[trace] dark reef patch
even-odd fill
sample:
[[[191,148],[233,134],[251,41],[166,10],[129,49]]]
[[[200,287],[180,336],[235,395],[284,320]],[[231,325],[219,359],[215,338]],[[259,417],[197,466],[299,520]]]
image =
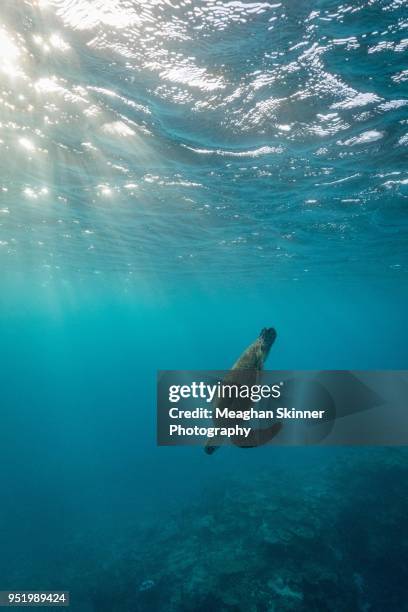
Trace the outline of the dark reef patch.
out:
[[[314,612],[354,610],[364,612],[382,612],[387,610],[408,611],[405,586],[408,580],[408,542],[406,485],[408,474],[408,453],[401,449],[356,449],[345,452],[337,462],[322,466],[311,477],[298,466],[295,479],[282,469],[272,476],[267,472],[222,483],[215,496],[208,495],[179,512],[173,512],[165,522],[153,519],[149,527],[140,525],[126,553],[118,553],[110,566],[87,577],[86,585],[76,596],[96,612],[145,612],[158,610],[172,612],[282,612],[310,610]]]

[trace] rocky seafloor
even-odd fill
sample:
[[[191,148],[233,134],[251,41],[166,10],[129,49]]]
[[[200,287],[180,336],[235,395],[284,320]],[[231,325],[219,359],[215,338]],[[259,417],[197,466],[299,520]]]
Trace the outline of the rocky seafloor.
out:
[[[190,507],[171,513],[166,521],[154,519],[135,533],[135,540],[108,565],[83,578],[84,590],[77,596],[87,603],[87,609],[97,612],[143,612],[147,611],[180,612],[251,612],[322,611],[403,612],[408,609],[407,585],[408,581],[408,452],[402,449],[362,449],[339,456],[338,461],[320,467],[311,480],[306,467],[303,479],[299,465],[295,469],[296,478],[290,478],[290,470],[266,470],[256,474],[244,474],[238,479],[226,479],[203,491],[202,498],[191,503]]]

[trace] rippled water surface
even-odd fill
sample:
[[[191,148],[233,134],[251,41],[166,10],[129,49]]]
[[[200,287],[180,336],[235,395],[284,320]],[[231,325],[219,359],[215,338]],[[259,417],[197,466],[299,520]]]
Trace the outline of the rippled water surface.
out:
[[[248,450],[224,448],[211,457],[198,448],[158,448],[156,444],[156,369],[227,369],[266,325],[279,333],[266,367],[272,369],[403,369],[407,367],[408,237],[408,106],[408,13],[406,0],[296,0],[263,2],[232,0],[0,0],[0,326],[1,365],[0,454],[0,589],[70,589],[72,612],[305,612],[378,612],[407,610],[408,546],[406,481],[408,474],[406,449],[265,448]]]
[[[271,276],[291,279],[323,274],[403,274],[408,268],[407,229],[407,79],[407,2],[400,0],[270,2],[149,0],[3,0],[0,15],[0,153],[1,157],[0,258],[7,270],[39,273],[44,279],[78,274],[117,272],[129,278],[153,271],[203,275],[228,270],[230,274],[253,275],[266,270]]]

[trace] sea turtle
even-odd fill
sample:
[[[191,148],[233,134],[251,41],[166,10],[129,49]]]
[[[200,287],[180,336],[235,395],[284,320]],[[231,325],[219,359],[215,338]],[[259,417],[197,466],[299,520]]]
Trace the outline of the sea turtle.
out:
[[[246,385],[250,387],[257,384],[262,369],[272,346],[277,336],[276,330],[272,328],[263,328],[258,337],[240,356],[223,380],[223,385]],[[275,423],[264,429],[256,429],[252,428],[248,436],[244,439],[239,436],[230,438],[231,442],[238,446],[252,447],[264,444],[271,440],[281,429],[282,423]],[[235,411],[244,411],[249,409],[253,403],[250,397],[240,398],[234,398],[224,397],[217,400],[215,408],[228,408]],[[205,452],[210,455],[216,451],[224,438],[212,438],[207,440],[205,447]],[[214,417],[213,422],[218,427],[229,427],[242,422],[242,419],[234,420]]]

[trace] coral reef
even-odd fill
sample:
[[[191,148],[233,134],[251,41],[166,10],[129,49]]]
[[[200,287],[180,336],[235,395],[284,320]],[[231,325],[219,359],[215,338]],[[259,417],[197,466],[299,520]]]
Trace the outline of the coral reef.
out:
[[[296,478],[288,478],[289,470],[264,471],[249,479],[244,473],[241,479],[227,480],[213,493],[206,491],[205,497],[173,513],[166,523],[160,522],[141,529],[136,549],[93,577],[93,589],[87,596],[96,612],[144,612],[149,611],[188,612],[213,611],[228,612],[359,611],[363,612],[404,611],[408,609],[404,586],[408,579],[408,530],[406,524],[408,501],[405,495],[408,470],[408,453],[398,449],[364,450],[346,452],[336,461],[321,466],[311,478],[300,467],[294,468]]]

